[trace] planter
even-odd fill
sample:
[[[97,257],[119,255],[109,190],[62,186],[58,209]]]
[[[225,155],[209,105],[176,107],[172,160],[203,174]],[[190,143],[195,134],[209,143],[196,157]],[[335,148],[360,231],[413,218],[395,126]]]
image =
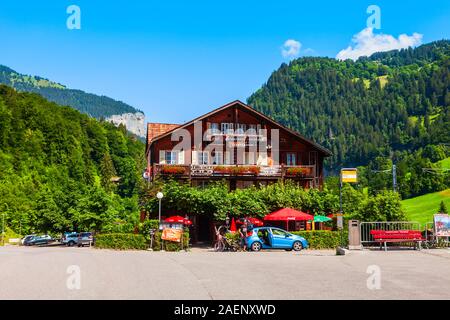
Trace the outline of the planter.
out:
[[[287,177],[288,176],[301,177],[306,177],[310,172],[309,168],[287,168],[285,173]]]
[[[215,174],[221,174],[240,175],[258,175],[260,172],[260,168],[257,166],[217,166],[213,169]]]
[[[161,167],[160,172],[160,173],[164,174],[177,175],[181,175],[185,173],[185,168],[181,166],[168,166],[170,165]]]

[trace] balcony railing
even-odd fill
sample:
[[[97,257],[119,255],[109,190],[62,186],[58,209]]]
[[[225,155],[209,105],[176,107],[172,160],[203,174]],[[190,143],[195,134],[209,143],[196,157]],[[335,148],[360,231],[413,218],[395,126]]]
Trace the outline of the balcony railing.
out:
[[[200,177],[263,177],[312,179],[317,178],[316,173],[315,166],[313,165],[285,166],[287,165],[268,166],[248,165],[178,165],[156,164],[153,167],[153,177],[158,176],[171,176],[183,178]]]

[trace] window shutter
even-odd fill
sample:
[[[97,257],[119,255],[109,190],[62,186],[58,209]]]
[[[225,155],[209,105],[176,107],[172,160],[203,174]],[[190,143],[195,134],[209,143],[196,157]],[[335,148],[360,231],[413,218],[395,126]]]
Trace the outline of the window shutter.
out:
[[[185,164],[184,153],[185,151],[183,150],[181,150],[177,152],[177,158],[178,164],[183,165]]]
[[[166,163],[165,158],[165,150],[160,150],[159,153],[159,164],[164,164]]]
[[[191,161],[193,165],[197,165],[198,164],[197,151],[192,151],[192,159]]]
[[[267,166],[268,161],[267,160],[267,153],[261,153],[263,152],[259,153],[257,163],[258,165]]]
[[[225,154],[225,164],[230,165],[232,164],[231,159],[231,155],[229,151],[226,151]]]

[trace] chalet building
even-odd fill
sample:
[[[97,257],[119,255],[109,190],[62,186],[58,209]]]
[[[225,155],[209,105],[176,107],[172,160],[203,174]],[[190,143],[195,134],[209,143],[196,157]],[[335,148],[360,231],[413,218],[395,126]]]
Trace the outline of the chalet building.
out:
[[[331,155],[330,151],[296,132],[280,124],[240,101],[234,101],[182,125],[172,124],[148,123],[146,155],[148,162],[147,172],[152,180],[161,177],[172,177],[178,180],[190,181],[193,186],[203,186],[214,180],[226,180],[231,190],[238,188],[245,188],[252,185],[265,185],[276,181],[289,179],[297,182],[306,188],[320,188],[323,183],[323,159]]]

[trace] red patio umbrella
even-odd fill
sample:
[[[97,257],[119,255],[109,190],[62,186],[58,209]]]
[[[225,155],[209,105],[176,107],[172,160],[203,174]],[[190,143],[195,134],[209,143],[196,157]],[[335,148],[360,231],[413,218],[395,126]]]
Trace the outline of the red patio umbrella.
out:
[[[264,217],[264,220],[269,221],[286,221],[286,229],[288,229],[288,222],[291,221],[305,221],[314,220],[314,216],[291,208],[284,208],[279,210],[278,210],[269,214]]]
[[[170,223],[180,223],[186,225],[191,225],[192,223],[193,222],[181,216],[172,216],[164,220],[165,222]]]
[[[232,232],[236,232],[237,230],[237,229],[234,217],[233,217],[231,222],[230,231]]]
[[[262,227],[264,224],[264,222],[257,218],[252,217],[248,217],[246,218],[245,218],[247,221],[257,227]],[[237,223],[239,224],[243,224],[244,220],[244,219],[239,219]]]

